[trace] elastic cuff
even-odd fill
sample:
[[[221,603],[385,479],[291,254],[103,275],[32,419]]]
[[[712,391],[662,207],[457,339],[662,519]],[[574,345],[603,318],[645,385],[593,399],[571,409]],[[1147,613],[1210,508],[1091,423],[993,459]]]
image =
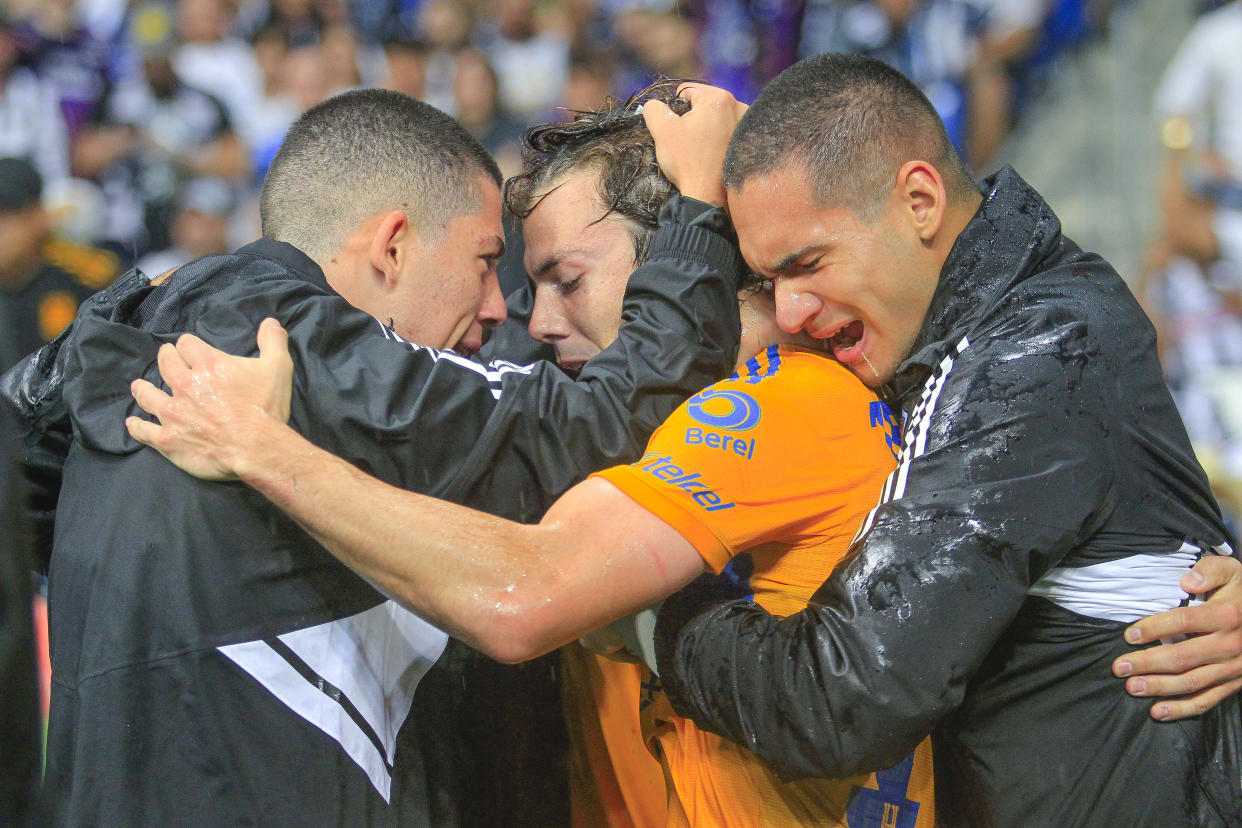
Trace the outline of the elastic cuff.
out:
[[[708,210],[691,222],[673,221],[662,221],[652,237],[646,261],[671,258],[693,261],[721,269],[745,273],[745,263],[735,242],[730,225],[722,210],[678,196],[674,198],[702,206]],[[713,218],[724,222],[723,226],[729,229],[723,235],[720,227],[714,227]]]

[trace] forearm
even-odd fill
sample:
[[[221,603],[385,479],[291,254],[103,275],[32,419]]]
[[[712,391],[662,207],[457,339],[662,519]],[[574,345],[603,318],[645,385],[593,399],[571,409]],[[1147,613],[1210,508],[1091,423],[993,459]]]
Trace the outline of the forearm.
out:
[[[524,563],[530,558],[529,534],[534,529],[390,486],[310,443],[289,427],[272,422],[257,429],[235,465],[239,479],[256,489],[303,527],[340,560],[391,597],[456,636],[500,658],[515,655],[505,651],[506,618],[525,609],[531,591],[551,591],[551,586],[531,584],[533,574]]]
[[[703,570],[695,549],[672,529],[605,481],[589,480],[560,499],[540,525],[523,525],[387,485],[313,445],[276,420],[257,418],[231,464],[240,478],[286,512],[340,560],[400,603],[497,660],[514,662],[536,657],[676,590]],[[609,537],[606,531],[616,520],[627,527],[626,537]]]

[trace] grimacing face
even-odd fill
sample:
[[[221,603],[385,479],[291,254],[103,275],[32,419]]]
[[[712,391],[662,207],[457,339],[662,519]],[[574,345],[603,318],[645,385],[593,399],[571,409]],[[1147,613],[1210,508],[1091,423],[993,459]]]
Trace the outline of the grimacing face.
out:
[[[808,174],[802,165],[789,165],[744,182],[741,187],[728,193],[728,204],[744,258],[755,271],[774,281],[776,320],[785,333],[804,332],[822,343],[833,356],[867,385],[874,388],[892,380],[899,364],[909,355],[934,293],[939,272],[930,272],[926,256],[917,255],[922,243],[907,219],[899,198],[891,196],[876,221],[864,224],[848,208],[819,206]]]
[[[636,265],[630,221],[613,214],[599,221],[606,209],[598,194],[599,173],[586,168],[551,182],[546,195],[523,221],[522,229],[525,246],[524,266],[534,286],[535,303],[529,327],[530,336],[555,348],[558,363],[564,370],[575,371],[618,338],[625,286]]]

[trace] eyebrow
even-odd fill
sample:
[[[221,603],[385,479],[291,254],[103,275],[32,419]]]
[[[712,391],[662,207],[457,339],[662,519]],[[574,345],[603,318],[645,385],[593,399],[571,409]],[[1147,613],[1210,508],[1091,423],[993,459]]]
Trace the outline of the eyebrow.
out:
[[[537,279],[545,276],[551,271],[571,257],[579,255],[584,255],[590,252],[583,249],[570,249],[556,252],[550,255],[530,272],[530,278]]]
[[[773,275],[782,274],[787,271],[801,258],[811,251],[821,248],[824,245],[818,244],[813,244],[802,248],[785,256],[766,272]]]

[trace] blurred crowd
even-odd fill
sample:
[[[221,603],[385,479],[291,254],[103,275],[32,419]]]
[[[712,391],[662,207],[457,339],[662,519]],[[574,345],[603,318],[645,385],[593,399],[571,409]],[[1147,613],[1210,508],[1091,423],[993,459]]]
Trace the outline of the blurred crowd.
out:
[[[257,236],[256,188],[288,125],[306,108],[345,88],[383,85],[425,100],[460,119],[496,156],[507,174],[518,168],[520,139],[525,128],[642,88],[655,75],[698,78],[728,88],[745,101],[798,56],[832,50],[870,53],[896,65],[917,81],[941,110],[955,140],[979,169],[993,159],[1041,62],[1088,32],[1104,4],[1087,0],[496,0],[6,0],[0,20],[0,157],[27,158],[39,173],[63,234],[113,251],[124,265],[141,260],[146,270],[229,246]]]
[[[1165,373],[1198,454],[1224,506],[1236,517],[1242,515],[1242,66],[1234,52],[1242,40],[1242,0],[1209,4],[1170,62],[1155,95],[1154,109],[1164,156],[1160,194],[1161,222],[1150,252],[1139,294],[1157,328]]]

